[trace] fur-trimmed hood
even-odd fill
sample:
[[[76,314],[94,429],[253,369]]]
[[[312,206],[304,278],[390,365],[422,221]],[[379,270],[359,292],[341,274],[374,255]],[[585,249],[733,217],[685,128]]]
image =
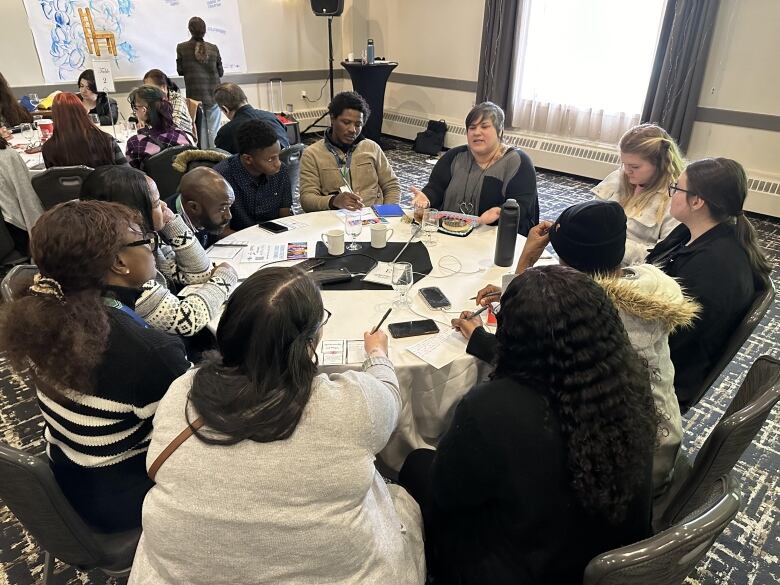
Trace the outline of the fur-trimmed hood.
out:
[[[701,311],[700,304],[683,293],[678,283],[655,266],[649,265],[639,265],[624,269],[623,276],[598,276],[594,279],[603,288],[618,310],[629,314],[646,321],[660,321],[670,333],[681,327],[689,327]]]
[[[207,150],[191,149],[183,152],[176,156],[171,166],[180,173],[186,173],[189,163],[196,161],[209,161],[217,163],[229,157],[229,153],[222,152],[214,150]]]

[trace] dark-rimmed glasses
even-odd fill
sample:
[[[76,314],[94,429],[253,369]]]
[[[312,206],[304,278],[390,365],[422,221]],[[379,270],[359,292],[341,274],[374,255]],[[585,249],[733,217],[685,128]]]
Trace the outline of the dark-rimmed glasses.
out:
[[[127,247],[148,246],[151,252],[155,252],[159,247],[159,235],[155,232],[151,232],[144,234],[145,238],[131,242],[124,246]]]
[[[690,195],[697,196],[699,196],[698,195],[688,190],[677,187],[677,183],[674,183],[669,185],[668,190],[669,197],[673,197],[676,191],[680,191]]]

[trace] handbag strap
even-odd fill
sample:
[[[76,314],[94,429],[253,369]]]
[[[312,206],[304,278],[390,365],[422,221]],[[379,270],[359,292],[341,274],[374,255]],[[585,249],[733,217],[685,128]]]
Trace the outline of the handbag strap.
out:
[[[153,482],[159,469],[163,464],[177,448],[193,435],[193,433],[202,427],[204,423],[203,417],[198,417],[173,439],[154,461],[147,472],[149,477]]]

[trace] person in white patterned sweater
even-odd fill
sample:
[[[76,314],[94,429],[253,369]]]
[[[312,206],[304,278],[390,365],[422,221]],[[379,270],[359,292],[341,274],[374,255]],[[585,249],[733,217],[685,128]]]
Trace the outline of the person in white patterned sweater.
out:
[[[181,339],[149,327],[132,308],[104,295],[105,284],[129,285],[147,280],[155,273],[153,242],[141,228],[139,213],[114,203],[70,201],[59,205],[43,214],[31,231],[31,254],[40,271],[28,293],[0,307],[0,370],[36,393],[44,421],[43,433],[50,466],[66,498],[87,523],[102,532],[117,532],[140,526],[142,501],[152,484],[144,466],[156,408],[171,383],[189,368]]]
[[[138,314],[152,326],[169,333],[190,337],[203,330],[229,295],[231,288],[237,283],[237,275],[233,267],[226,263],[213,267],[203,248],[181,217],[173,213],[160,198],[154,181],[139,171],[128,167],[102,167],[95,170],[82,185],[81,200],[93,199],[121,203],[141,213],[147,231],[155,234],[161,241],[155,252],[155,259],[158,272],[157,277],[136,288],[112,287],[109,292],[119,300],[134,307]],[[184,296],[175,295],[182,287],[194,284],[202,285]]]

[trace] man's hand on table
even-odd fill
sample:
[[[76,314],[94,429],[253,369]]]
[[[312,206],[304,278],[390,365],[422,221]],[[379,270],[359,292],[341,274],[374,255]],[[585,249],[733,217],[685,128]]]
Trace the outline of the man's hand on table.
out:
[[[361,209],[363,206],[362,198],[356,193],[344,191],[333,197],[332,202],[333,206],[339,209],[344,209],[352,211]]]

